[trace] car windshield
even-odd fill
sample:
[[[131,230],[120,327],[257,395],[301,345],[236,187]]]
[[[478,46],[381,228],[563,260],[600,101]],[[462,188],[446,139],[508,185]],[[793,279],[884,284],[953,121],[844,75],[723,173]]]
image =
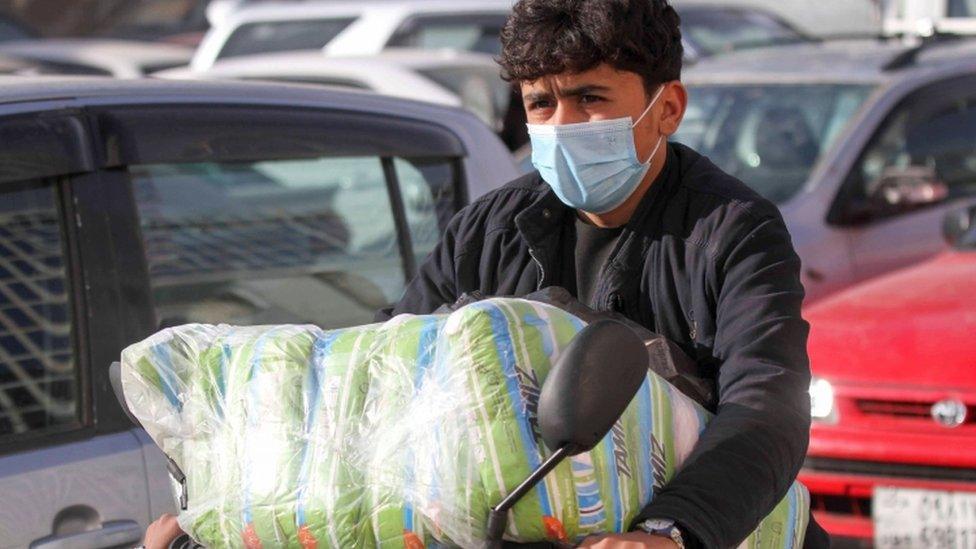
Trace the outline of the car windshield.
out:
[[[742,48],[803,41],[805,38],[794,29],[772,15],[760,11],[728,8],[711,7],[706,9],[688,9],[681,11],[681,26],[682,34],[701,55],[709,55]]]
[[[355,18],[330,18],[328,19],[277,21],[251,23],[243,25],[233,31],[218,54],[218,59],[252,54],[314,49],[321,49],[353,22]]]
[[[742,180],[768,199],[781,204],[801,189],[822,153],[826,151],[873,89],[868,85],[845,84],[737,85],[689,85],[689,107],[679,130],[673,139],[691,147],[709,158],[722,169]]]

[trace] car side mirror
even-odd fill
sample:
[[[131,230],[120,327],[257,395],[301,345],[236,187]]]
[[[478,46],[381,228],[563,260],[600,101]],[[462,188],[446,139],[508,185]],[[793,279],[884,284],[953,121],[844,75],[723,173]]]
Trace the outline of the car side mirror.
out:
[[[976,248],[976,206],[973,206],[952,211],[945,217],[943,224],[943,235],[947,243],[952,247],[959,249],[972,249]]]
[[[908,166],[887,168],[878,180],[867,188],[867,196],[872,205],[883,210],[896,210],[900,211],[913,209],[941,202],[948,198],[949,188],[945,183],[939,180],[934,168],[927,166]]]
[[[649,365],[648,353],[641,338],[625,324],[615,320],[603,319],[592,323],[578,333],[550,371],[541,389],[537,411],[538,424],[543,442],[553,453],[523,482],[491,510],[487,527],[487,549],[500,548],[507,523],[508,511],[530,490],[564,459],[589,450],[598,444],[621,416],[635,396],[646,378]]]

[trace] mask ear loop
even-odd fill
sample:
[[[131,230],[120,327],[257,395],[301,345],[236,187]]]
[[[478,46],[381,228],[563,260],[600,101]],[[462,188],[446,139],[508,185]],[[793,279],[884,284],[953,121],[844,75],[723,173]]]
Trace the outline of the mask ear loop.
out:
[[[635,128],[647,114],[656,103],[662,94],[664,90],[664,85],[662,84],[650,103],[648,105],[639,118],[632,124],[631,129]]]
[[[637,121],[632,124],[631,129],[632,131],[647,114],[656,103],[664,91],[664,85],[662,84],[652,100]],[[655,147],[645,162],[641,162],[641,164],[649,164],[663,143],[664,137],[662,134],[659,138]]]

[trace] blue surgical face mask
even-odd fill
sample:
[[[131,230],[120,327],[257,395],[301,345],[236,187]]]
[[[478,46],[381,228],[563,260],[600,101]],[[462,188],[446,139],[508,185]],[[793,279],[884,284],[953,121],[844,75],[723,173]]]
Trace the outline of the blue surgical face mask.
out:
[[[561,125],[527,124],[532,148],[532,163],[562,202],[573,208],[596,214],[608,213],[623,204],[638,187],[650,168],[650,162],[664,141],[663,134],[645,163],[641,162],[637,154],[633,130],[652,108],[664,90],[662,86],[637,121],[633,123],[631,117]]]

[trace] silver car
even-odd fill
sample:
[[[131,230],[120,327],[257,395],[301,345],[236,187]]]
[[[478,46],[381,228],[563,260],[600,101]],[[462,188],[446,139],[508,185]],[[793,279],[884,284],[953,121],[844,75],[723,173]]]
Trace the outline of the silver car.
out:
[[[922,260],[945,248],[940,226],[948,209],[976,201],[976,41],[942,39],[911,48],[896,42],[868,41],[821,42],[739,52],[703,60],[683,75],[690,90],[690,106],[675,140],[691,146],[780,206],[803,262],[803,279],[810,302],[855,282]]]
[[[164,458],[144,433],[126,420],[109,386],[108,367],[124,347],[168,325],[190,322],[225,322],[234,324],[311,323],[331,327],[371,322],[375,310],[396,301],[422,258],[432,249],[449,219],[462,205],[517,175],[510,153],[482,122],[466,111],[405,100],[295,86],[257,84],[0,77],[0,339],[0,539],[0,548],[111,547],[137,543],[150,519],[175,510]]]

